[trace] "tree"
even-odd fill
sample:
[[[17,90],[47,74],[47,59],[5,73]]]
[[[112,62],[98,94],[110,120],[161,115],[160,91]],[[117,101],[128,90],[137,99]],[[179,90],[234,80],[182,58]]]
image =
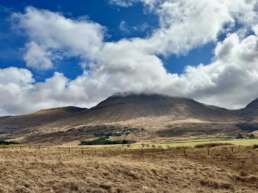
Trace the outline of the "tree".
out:
[[[244,138],[242,134],[241,133],[237,133],[239,134],[236,136],[236,139],[243,139]]]
[[[248,137],[250,139],[256,139],[256,136],[253,134],[249,134]]]

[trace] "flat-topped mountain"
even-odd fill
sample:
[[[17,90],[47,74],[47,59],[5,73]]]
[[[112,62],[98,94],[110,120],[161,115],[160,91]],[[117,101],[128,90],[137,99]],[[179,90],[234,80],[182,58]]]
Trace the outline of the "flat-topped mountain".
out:
[[[191,99],[175,97],[171,97],[163,95],[151,94],[153,95],[143,94],[132,94],[130,95],[118,95],[112,96],[103,101],[96,106],[89,110],[89,114],[99,119],[103,119],[107,121],[123,121],[136,118],[143,117],[154,117],[167,116],[174,117],[174,119],[191,118],[198,118],[206,120],[212,120],[222,118],[232,118],[231,114],[228,110],[218,107],[205,105],[196,101]]]
[[[244,124],[244,129],[248,128],[249,123],[255,124],[254,128],[252,124],[252,130],[256,129],[256,120],[258,120],[258,99],[247,105],[246,108],[239,110],[230,110],[203,104],[194,100],[185,98],[173,97],[155,94],[130,94],[124,95],[123,94],[109,97],[94,107],[87,109],[75,107],[67,107],[42,110],[31,114],[16,116],[4,117],[0,118],[0,135],[3,137],[14,138],[27,136],[42,135],[46,133],[49,135],[55,134],[50,139],[48,135],[48,140],[54,140],[58,138],[64,139],[64,135],[72,141],[75,134],[76,138],[87,135],[88,131],[91,133],[106,133],[112,125],[112,132],[120,127],[123,131],[127,131],[127,128],[136,128],[131,131],[142,130],[150,132],[162,133],[162,136],[173,135],[175,131],[189,131],[194,132],[198,130],[198,134],[206,133],[205,134],[231,131],[231,132],[239,132]]]

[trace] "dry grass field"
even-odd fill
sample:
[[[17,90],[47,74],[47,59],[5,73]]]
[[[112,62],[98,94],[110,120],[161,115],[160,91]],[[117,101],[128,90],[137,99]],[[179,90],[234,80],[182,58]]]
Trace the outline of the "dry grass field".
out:
[[[131,149],[126,146],[122,147],[102,147],[98,148],[76,147],[42,147],[38,146],[30,147],[9,147],[0,149],[0,192],[35,193],[81,193],[88,192],[101,193],[144,192],[149,193],[153,192],[182,193],[228,193],[232,192],[247,193],[254,193],[258,192],[258,149],[253,146],[236,146],[226,145],[222,146],[218,145],[213,146],[205,145],[194,147],[166,147],[157,145],[140,149]]]

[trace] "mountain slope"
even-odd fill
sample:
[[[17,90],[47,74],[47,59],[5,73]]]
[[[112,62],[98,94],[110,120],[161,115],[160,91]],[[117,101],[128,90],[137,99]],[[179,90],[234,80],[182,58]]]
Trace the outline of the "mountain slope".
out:
[[[52,124],[50,123],[61,121],[76,116],[81,113],[87,111],[87,109],[75,107],[65,107],[61,108],[57,108],[41,110],[37,112],[30,114],[25,115],[15,116],[4,117],[0,118],[0,132],[3,133],[7,132],[8,133],[18,133],[31,128],[35,127],[39,127],[43,125]]]
[[[174,119],[193,118],[198,118],[206,120],[214,120],[222,118],[233,118],[232,114],[228,110],[212,106],[208,106],[195,101],[191,99],[171,97],[162,95],[154,95],[141,94],[137,95],[128,95],[124,96],[122,95],[114,96],[110,97],[99,104],[88,112],[88,116],[108,121],[123,121],[143,117],[152,117],[169,116]]]
[[[251,103],[250,103],[243,109],[239,110],[239,115],[249,121],[258,121],[258,99],[253,100]]]
[[[116,130],[121,130],[122,133],[142,131],[149,133],[156,133],[161,136],[170,136],[187,133],[209,134],[218,133],[236,133],[242,130],[249,132],[251,122],[252,131],[258,129],[258,100],[252,101],[246,108],[239,110],[229,110],[213,106],[209,106],[195,101],[191,99],[165,96],[154,94],[131,94],[127,95],[115,95],[108,98],[100,103],[96,106],[90,109],[85,109],[74,107],[68,107],[43,110],[27,115],[0,118],[0,137],[16,138],[30,136],[36,136],[35,141],[51,141],[56,139],[70,141],[83,138],[85,136],[104,133],[120,133]],[[40,140],[45,137],[47,139]],[[136,128],[131,130],[130,128]]]

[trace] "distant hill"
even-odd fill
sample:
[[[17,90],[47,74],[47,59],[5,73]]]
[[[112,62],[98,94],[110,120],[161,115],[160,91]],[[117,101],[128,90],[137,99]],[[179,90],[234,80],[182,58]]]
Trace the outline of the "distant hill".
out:
[[[37,112],[30,114],[25,115],[15,116],[4,117],[0,118],[0,132],[3,133],[19,133],[25,130],[29,130],[31,128],[43,126],[49,124],[63,120],[72,118],[73,117],[78,115],[83,112],[87,111],[88,110],[84,108],[72,107],[65,107],[61,108],[57,108],[41,110]]]
[[[254,100],[243,109],[237,110],[230,110],[203,104],[191,99],[152,94],[122,94],[112,96],[101,102],[93,108],[89,109],[74,107],[68,107],[42,110],[28,115],[4,117],[0,118],[0,135],[3,138],[20,138],[27,142],[34,141],[47,142],[58,141],[61,143],[63,141],[67,142],[103,133],[127,133],[129,131],[134,133],[143,132],[145,136],[154,136],[170,137],[174,135],[181,135],[185,134],[194,135],[224,133],[237,133],[243,130],[247,132],[251,123],[252,131],[258,128],[257,123],[258,117],[258,100]]]

